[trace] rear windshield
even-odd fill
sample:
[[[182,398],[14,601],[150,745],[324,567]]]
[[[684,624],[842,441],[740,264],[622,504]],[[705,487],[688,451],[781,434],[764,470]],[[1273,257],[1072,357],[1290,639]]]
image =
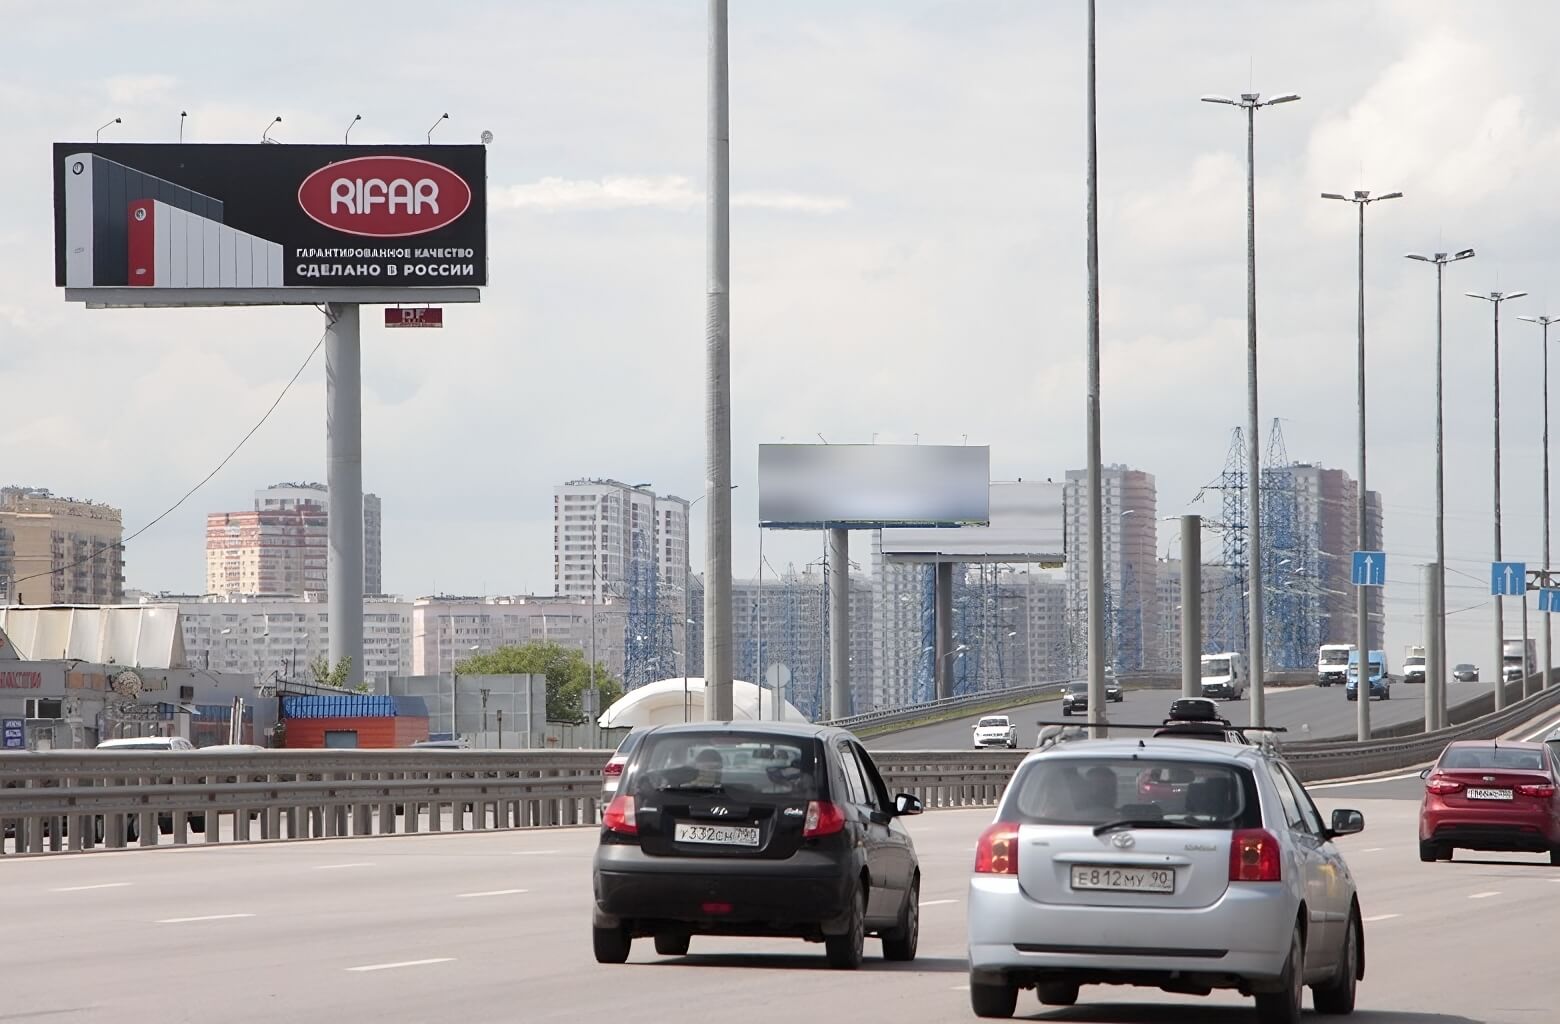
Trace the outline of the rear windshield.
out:
[[[1125,819],[1174,821],[1205,828],[1243,828],[1260,826],[1261,816],[1254,781],[1246,769],[1226,764],[1144,758],[1068,758],[1035,761],[1019,771],[1003,801],[1002,818],[1029,824],[1092,826]]]
[[[989,727],[998,728],[1006,728],[1010,724],[1008,719],[991,717],[981,719],[978,723],[978,728],[985,728]]]
[[[1478,747],[1456,748],[1445,752],[1440,766],[1443,770],[1486,769],[1499,769],[1533,771],[1545,771],[1544,757],[1541,751],[1516,748],[1491,747]]]
[[[807,800],[819,795],[817,743],[811,738],[721,732],[708,734],[681,732],[651,735],[641,743],[633,762],[634,784],[637,791],[683,792],[706,792],[752,797],[768,795]]]

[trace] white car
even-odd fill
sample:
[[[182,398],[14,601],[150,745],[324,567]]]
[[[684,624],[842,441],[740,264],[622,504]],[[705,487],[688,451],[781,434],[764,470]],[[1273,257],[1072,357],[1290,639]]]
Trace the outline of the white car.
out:
[[[1018,730],[1007,715],[993,715],[981,717],[973,728],[973,746],[978,749],[994,746],[1001,746],[1011,749],[1016,749],[1018,742]]]
[[[192,751],[196,749],[190,741],[182,737],[148,736],[105,740],[97,744],[96,749],[112,751],[147,751],[180,752]]]
[[[1353,879],[1333,840],[1365,827],[1359,811],[1337,809],[1326,823],[1300,783],[1276,755],[1258,746],[1156,738],[1063,741],[1028,756],[1011,779],[995,817],[978,842],[967,907],[971,1003],[977,1017],[1012,1017],[1020,988],[1035,988],[1044,1006],[1072,1006],[1085,984],[1146,986],[1189,995],[1231,988],[1254,997],[1262,1024],[1298,1024],[1303,986],[1310,986],[1318,1013],[1351,1013],[1365,961],[1363,921]]]

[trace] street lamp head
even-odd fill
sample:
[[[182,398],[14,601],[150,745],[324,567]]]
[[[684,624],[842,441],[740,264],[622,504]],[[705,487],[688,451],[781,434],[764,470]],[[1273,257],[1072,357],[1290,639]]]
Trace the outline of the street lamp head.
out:
[[[1297,101],[1301,98],[1299,94],[1290,92],[1277,95],[1265,101],[1263,105],[1269,106]]]
[[[1380,201],[1404,197],[1402,191],[1396,191],[1382,195],[1376,197],[1374,201]]]
[[[1489,295],[1478,293],[1466,292],[1465,296],[1488,301],[1495,301],[1498,297],[1498,293],[1490,293]]]
[[[1237,105],[1235,100],[1223,96],[1210,94],[1201,97],[1201,102],[1231,105]]]
[[[1451,257],[1452,260],[1459,260],[1471,258],[1475,255],[1475,250],[1471,248],[1467,249],[1461,250]]]
[[[1321,193],[1321,198],[1345,201],[1348,201],[1348,197],[1337,193]]]
[[[1528,292],[1523,291],[1502,294],[1500,299],[1505,300],[1514,299],[1527,296]]]
[[[1437,253],[1434,258],[1420,254],[1414,253],[1407,253],[1405,257],[1413,260],[1427,262],[1440,262],[1445,258],[1445,253]]]

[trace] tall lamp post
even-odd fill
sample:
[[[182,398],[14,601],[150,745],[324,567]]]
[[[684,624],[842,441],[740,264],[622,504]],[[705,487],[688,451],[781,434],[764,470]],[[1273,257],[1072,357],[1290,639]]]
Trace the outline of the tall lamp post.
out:
[[[1428,631],[1430,643],[1429,676],[1427,683],[1430,692],[1430,713],[1427,717],[1426,728],[1430,731],[1444,726],[1447,677],[1447,650],[1446,639],[1443,408],[1443,277],[1446,264],[1474,257],[1475,253],[1471,247],[1452,254],[1439,252],[1429,256],[1413,253],[1407,254],[1407,258],[1435,264],[1436,270],[1435,419],[1435,509],[1437,618]]]
[[[1322,198],[1355,203],[1358,213],[1357,399],[1358,410],[1357,493],[1357,542],[1359,550],[1369,550],[1371,546],[1368,525],[1366,438],[1364,239],[1365,209],[1370,203],[1403,197],[1401,192],[1392,192],[1373,197],[1368,190],[1355,190],[1350,196],[1334,193],[1323,193]],[[1358,710],[1357,737],[1361,743],[1370,740],[1370,700],[1368,586],[1356,586],[1356,642],[1358,654],[1359,676],[1356,693]]]
[[[1525,296],[1526,292],[1507,292],[1493,291],[1486,294],[1467,292],[1466,296],[1491,302],[1493,313],[1493,422],[1494,430],[1493,479],[1494,562],[1502,560],[1501,481],[1500,454],[1501,430],[1499,320],[1501,302]],[[1504,666],[1504,647],[1503,598],[1496,593],[1494,605],[1495,686],[1494,708],[1499,711],[1506,706],[1506,692]],[[1522,657],[1524,678],[1526,674],[1525,644]]]
[[[1548,339],[1549,326],[1560,321],[1555,318],[1545,315],[1536,317],[1523,316],[1518,319],[1541,325],[1543,333],[1543,378],[1542,501],[1543,545],[1542,556],[1546,587],[1550,563],[1550,503],[1549,458]],[[1542,688],[1546,690],[1552,685],[1552,668],[1551,627],[1549,614],[1542,615]]]
[[[1265,724],[1263,598],[1261,585],[1256,585],[1261,573],[1260,459],[1260,432],[1258,402],[1254,164],[1254,117],[1256,109],[1300,100],[1297,93],[1283,93],[1264,100],[1259,93],[1243,93],[1238,100],[1216,95],[1202,96],[1203,102],[1231,105],[1245,110],[1247,124],[1247,304],[1248,448],[1248,545],[1253,566],[1253,584],[1249,589],[1248,655],[1251,686],[1250,724],[1259,728]]]

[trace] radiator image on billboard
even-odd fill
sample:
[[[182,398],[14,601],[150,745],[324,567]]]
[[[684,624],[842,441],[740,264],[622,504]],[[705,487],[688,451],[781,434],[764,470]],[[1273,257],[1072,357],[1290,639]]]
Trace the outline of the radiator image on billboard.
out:
[[[404,293],[486,285],[485,147],[478,146],[361,146],[81,143],[54,146],[56,278],[69,300],[153,305],[126,296],[178,292],[194,298],[165,300],[174,304],[225,304],[231,302],[314,302],[318,297],[286,297],[294,289]]]

